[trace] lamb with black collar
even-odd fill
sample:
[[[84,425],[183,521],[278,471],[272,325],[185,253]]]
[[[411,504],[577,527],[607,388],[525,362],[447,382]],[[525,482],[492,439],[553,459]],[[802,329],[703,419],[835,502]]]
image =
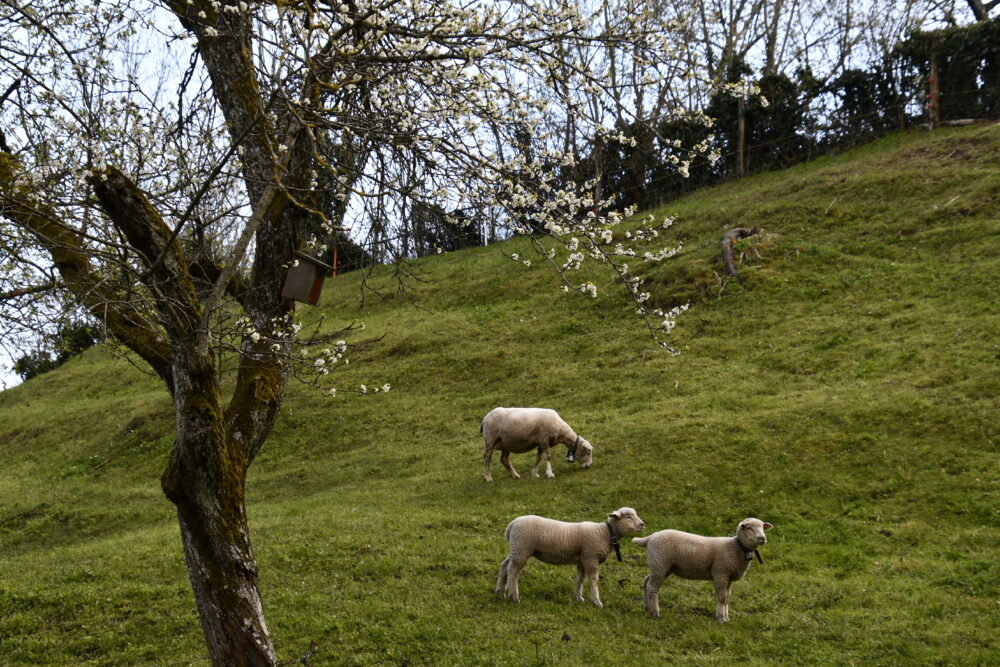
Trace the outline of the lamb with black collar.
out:
[[[764,532],[773,528],[772,524],[753,518],[747,518],[740,522],[735,537],[706,537],[675,530],[663,530],[641,538],[633,538],[633,543],[646,547],[649,572],[643,583],[643,593],[645,608],[653,618],[659,618],[659,589],[665,579],[672,574],[687,579],[714,581],[716,593],[716,618],[721,624],[729,621],[728,607],[733,582],[742,578],[749,568],[754,556],[763,563],[757,548],[768,542]]]
[[[633,508],[623,507],[607,515],[606,522],[586,522],[570,523],[532,515],[518,517],[511,521],[505,529],[504,536],[509,544],[509,555],[501,564],[495,590],[497,595],[519,603],[518,576],[531,556],[550,564],[575,564],[578,569],[574,600],[583,601],[582,591],[584,576],[590,580],[590,601],[597,607],[603,607],[598,590],[599,565],[605,561],[613,550],[621,561],[618,540],[623,536],[644,530],[644,524]]]

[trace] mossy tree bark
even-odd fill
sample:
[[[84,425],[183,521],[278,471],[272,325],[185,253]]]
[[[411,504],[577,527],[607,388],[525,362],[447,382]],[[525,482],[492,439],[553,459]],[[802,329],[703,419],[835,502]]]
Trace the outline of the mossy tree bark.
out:
[[[177,370],[177,436],[173,456],[162,480],[163,490],[176,507],[187,566],[209,652],[215,665],[274,665],[276,658],[265,622],[259,589],[256,563],[251,547],[244,501],[246,471],[249,464],[246,448],[227,425],[220,408],[219,389],[211,355],[187,354],[184,371]]]

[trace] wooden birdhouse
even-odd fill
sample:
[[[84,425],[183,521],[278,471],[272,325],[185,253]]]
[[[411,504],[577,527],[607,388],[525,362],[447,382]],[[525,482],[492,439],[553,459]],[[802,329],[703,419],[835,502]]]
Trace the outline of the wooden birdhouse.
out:
[[[332,271],[333,267],[301,251],[294,251],[294,260],[287,273],[282,292],[282,296],[300,302],[315,306],[318,302],[319,297],[325,277],[328,271]]]

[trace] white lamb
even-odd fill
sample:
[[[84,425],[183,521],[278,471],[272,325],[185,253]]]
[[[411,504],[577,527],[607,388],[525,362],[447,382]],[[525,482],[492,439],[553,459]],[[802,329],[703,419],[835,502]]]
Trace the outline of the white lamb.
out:
[[[583,468],[589,468],[593,462],[593,447],[587,440],[579,436],[554,410],[541,408],[501,408],[490,411],[484,418],[480,429],[484,437],[484,479],[492,483],[491,462],[494,450],[501,450],[501,462],[515,479],[520,477],[509,461],[510,453],[522,453],[537,449],[536,459],[531,475],[538,478],[538,467],[544,455],[546,462],[546,477],[554,477],[551,465],[551,448],[558,443],[566,444],[568,451],[567,462],[578,461]]]
[[[674,530],[663,530],[641,538],[633,538],[633,543],[647,547],[649,574],[644,578],[643,587],[645,609],[654,618],[659,618],[659,589],[666,577],[673,574],[686,579],[713,580],[716,592],[716,619],[723,624],[729,620],[728,606],[733,582],[742,578],[748,569],[755,554],[761,563],[764,563],[757,549],[768,541],[763,531],[773,528],[772,524],[753,518],[747,518],[740,523],[735,537],[707,537]]]
[[[623,507],[608,515],[606,522],[589,522],[569,523],[532,515],[518,517],[511,521],[505,529],[504,536],[509,544],[509,555],[501,564],[495,590],[497,595],[519,603],[518,577],[529,558],[534,557],[548,564],[577,564],[577,577],[574,599],[583,602],[582,589],[585,574],[590,582],[590,600],[596,607],[603,607],[598,590],[599,565],[605,561],[613,548],[620,562],[621,558],[618,540],[625,535],[642,531],[645,525],[632,508]]]

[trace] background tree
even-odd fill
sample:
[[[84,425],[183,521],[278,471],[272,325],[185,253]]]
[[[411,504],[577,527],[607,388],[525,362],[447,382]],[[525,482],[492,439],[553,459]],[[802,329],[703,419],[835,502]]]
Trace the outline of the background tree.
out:
[[[60,326],[56,335],[43,337],[44,346],[35,349],[15,359],[13,369],[22,379],[26,380],[59,367],[74,356],[93,346],[98,341],[98,332],[84,322],[69,322]]]
[[[798,72],[808,70],[822,85],[848,69],[862,67],[871,62],[882,63],[895,45],[910,32],[942,18],[947,7],[932,0],[903,0],[886,4],[863,3],[856,0],[746,0],[742,2],[723,2],[719,0],[699,0],[690,6],[658,0],[652,4],[661,15],[686,19],[684,30],[688,41],[684,54],[690,76],[675,83],[687,83],[687,91],[678,86],[674,96],[687,98],[687,108],[703,108],[722,82],[731,81],[731,71],[742,64],[749,66],[752,77],[782,75],[794,80]]]
[[[686,45],[676,51],[674,74],[651,105],[636,104],[635,121],[620,123],[620,131],[631,140],[600,149],[605,164],[594,164],[594,157],[580,166],[586,174],[600,174],[606,189],[626,205],[655,206],[683,193],[741,173],[738,164],[748,171],[785,167],[839,147],[848,146],[908,125],[920,108],[913,71],[901,64],[896,48],[912,31],[940,18],[941,7],[928,0],[904,0],[886,5],[874,5],[848,0],[817,2],[813,0],[767,0],[726,4],[708,0],[689,7],[658,0],[650,5],[659,15],[688,21],[679,25]],[[711,120],[710,126],[698,113],[701,108]],[[738,127],[744,126],[742,142]]]
[[[245,475],[275,424],[290,375],[310,369],[321,375],[349,349],[346,342],[301,337],[293,305],[280,292],[294,250],[312,239],[321,247],[345,223],[357,222],[351,234],[374,248],[396,236],[412,211],[444,213],[444,224],[461,225],[473,215],[488,215],[512,232],[526,231],[526,217],[553,242],[539,249],[560,273],[567,288],[596,295],[593,283],[573,284],[569,275],[586,260],[607,261],[639,304],[643,298],[620,258],[630,254],[613,240],[613,226],[623,217],[594,195],[594,184],[560,180],[555,167],[578,162],[578,150],[545,127],[545,119],[569,113],[543,92],[558,89],[567,105],[578,91],[600,101],[590,119],[599,134],[614,142],[613,118],[622,116],[622,95],[589,60],[598,52],[620,67],[641,66],[648,76],[633,83],[629,95],[650,89],[669,72],[675,24],[661,21],[633,0],[616,1],[611,23],[606,3],[517,0],[505,3],[375,0],[260,2],[201,0],[54,2],[0,1],[0,210],[0,235],[5,253],[0,285],[7,331],[29,331],[55,310],[83,311],[162,379],[174,402],[177,434],[161,487],[176,509],[190,579],[211,659],[217,665],[271,665],[277,661],[264,619],[244,502]],[[642,308],[645,315],[665,318],[653,331],[669,332],[671,314]]]

